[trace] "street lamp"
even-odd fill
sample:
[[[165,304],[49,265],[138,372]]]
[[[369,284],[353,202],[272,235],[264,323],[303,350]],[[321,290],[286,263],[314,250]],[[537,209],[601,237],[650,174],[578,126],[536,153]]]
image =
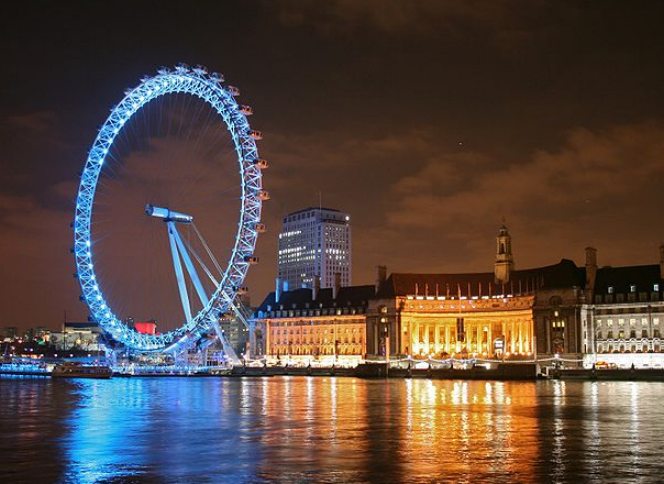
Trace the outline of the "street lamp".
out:
[[[390,354],[390,344],[389,325],[388,318],[382,316],[380,319],[381,326],[381,330],[383,335],[383,339],[385,347],[385,359],[389,364]]]

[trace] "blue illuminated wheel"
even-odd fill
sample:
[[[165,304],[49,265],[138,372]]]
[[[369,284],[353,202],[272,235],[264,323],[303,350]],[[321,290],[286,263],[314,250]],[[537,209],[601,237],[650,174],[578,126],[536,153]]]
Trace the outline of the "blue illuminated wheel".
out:
[[[144,78],[138,86],[128,91],[123,99],[113,110],[101,128],[91,148],[81,176],[76,203],[74,223],[74,251],[78,278],[82,291],[82,298],[89,308],[91,316],[111,339],[134,351],[143,352],[175,351],[215,330],[219,316],[229,311],[251,264],[257,262],[254,253],[258,233],[263,226],[260,222],[262,201],[269,197],[262,187],[262,169],[268,165],[258,155],[256,140],[261,138],[260,132],[252,130],[247,119],[251,109],[236,102],[237,88],[224,84],[220,74],[210,74],[202,67],[191,68],[181,65],[173,69],[161,69],[156,76]],[[211,293],[200,297],[204,303],[200,310],[186,318],[183,325],[173,330],[157,335],[142,334],[123,323],[110,306],[102,291],[103,282],[95,274],[94,259],[95,242],[90,235],[93,218],[95,193],[107,155],[116,138],[134,115],[147,104],[159,97],[178,93],[187,94],[198,98],[209,105],[219,116],[219,123],[224,122],[231,139],[239,167],[240,183],[240,213],[232,251]],[[189,216],[165,208],[148,206],[145,213],[164,219],[172,227],[178,222],[187,223]],[[187,250],[177,236],[177,230],[173,228],[172,248],[178,266],[181,258],[187,264]],[[184,273],[181,266],[176,268],[180,276]]]

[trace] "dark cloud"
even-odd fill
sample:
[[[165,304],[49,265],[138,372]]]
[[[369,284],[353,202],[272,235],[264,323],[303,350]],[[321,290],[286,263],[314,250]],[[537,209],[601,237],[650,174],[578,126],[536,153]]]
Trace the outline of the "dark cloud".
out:
[[[577,257],[586,244],[595,245],[613,261],[624,260],[653,261],[658,241],[664,239],[664,228],[655,222],[664,203],[664,194],[658,187],[664,177],[664,127],[661,123],[648,122],[635,125],[620,126],[598,132],[581,128],[571,131],[564,145],[555,152],[539,151],[528,159],[515,163],[509,163],[476,153],[437,157],[413,174],[399,180],[391,187],[398,204],[388,215],[388,225],[408,231],[428,232],[435,240],[430,246],[454,246],[454,240],[483,240],[481,253],[474,247],[455,256],[443,255],[439,260],[457,268],[468,259],[489,262],[490,233],[500,219],[505,216],[516,235],[518,251],[520,238],[529,244],[521,259],[524,264],[544,263],[558,256]]]
[[[8,325],[12,323],[25,327],[32,325],[43,325],[56,326],[62,321],[64,311],[68,309],[73,317],[82,317],[88,314],[75,302],[79,294],[76,281],[71,275],[75,272],[69,252],[72,242],[71,234],[68,227],[72,216],[70,211],[50,209],[40,205],[34,198],[26,196],[15,197],[6,195],[0,197],[0,210],[3,215],[3,230],[0,239],[0,267],[2,267],[3,281],[0,297],[0,323]]]
[[[488,270],[492,264],[494,231],[504,216],[513,233],[519,267],[553,262],[562,256],[580,258],[584,245],[595,244],[602,264],[651,263],[664,236],[660,222],[664,96],[662,4],[656,2],[450,1],[336,0],[285,2],[250,1],[189,5],[173,2],[115,2],[112,9],[94,2],[16,6],[1,19],[0,39],[6,48],[0,85],[0,199],[2,290],[0,294],[0,325],[56,325],[64,308],[77,317],[86,316],[73,277],[70,224],[78,174],[97,129],[126,88],[159,67],[182,61],[208,65],[242,88],[241,100],[255,107],[252,125],[265,131],[260,153],[272,163],[264,180],[273,197],[263,211],[269,232],[259,239],[260,264],[251,270],[247,281],[255,303],[274,285],[277,236],[284,213],[320,202],[352,213],[355,283],[372,282],[377,263],[402,271]],[[123,287],[133,268],[145,263],[128,227],[134,224],[164,249],[162,236],[142,213],[141,205],[185,184],[202,202],[191,209],[202,222],[217,212],[206,208],[230,205],[218,197],[229,171],[206,176],[208,153],[200,150],[192,160],[161,131],[122,155],[125,172],[119,164],[100,190],[101,216],[127,218],[124,234],[115,230],[105,241],[108,253],[130,248],[117,268],[109,265],[106,278],[118,301],[137,307],[121,290],[138,292],[151,281],[144,275]],[[222,246],[225,228],[210,228],[208,237]],[[210,153],[225,150],[217,139],[202,138]],[[161,264],[152,280],[172,278],[170,266]],[[188,162],[194,171],[177,169],[169,157]],[[194,198],[182,197],[171,202],[183,207]]]
[[[470,0],[461,2],[453,0],[424,0],[416,1],[386,0],[334,0],[323,2],[305,2],[294,0],[273,5],[281,22],[287,27],[311,30],[324,37],[354,39],[363,34],[390,36],[394,38],[413,37],[429,42],[440,42],[467,52],[476,48],[489,50],[493,54],[514,59],[522,59],[524,55],[537,55],[539,46],[561,41],[562,26],[569,26],[579,22],[580,8],[572,3],[537,0],[526,2],[518,0]]]
[[[280,21],[289,26],[315,26],[321,33],[350,33],[367,28],[371,28],[388,33],[431,34],[437,31],[451,29],[460,22],[501,32],[516,32],[519,28],[524,29],[526,20],[535,13],[546,13],[547,2],[539,0],[525,3],[512,0],[473,0],[462,2],[451,0],[424,0],[413,2],[405,2],[397,0],[366,0],[362,1],[344,0],[332,0],[322,3],[316,2],[289,1],[278,4]]]

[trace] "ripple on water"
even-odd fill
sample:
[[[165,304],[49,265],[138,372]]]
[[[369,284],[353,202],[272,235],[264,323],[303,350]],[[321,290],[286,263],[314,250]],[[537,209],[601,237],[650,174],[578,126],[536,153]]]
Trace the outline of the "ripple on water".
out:
[[[0,458],[0,481],[8,482],[60,481],[65,482],[274,482],[421,482],[444,481],[467,482],[555,482],[658,481],[664,469],[659,449],[664,429],[664,408],[659,403],[664,390],[664,383],[596,382],[506,382],[401,380],[366,380],[347,378],[276,377],[248,379],[198,378],[119,378],[106,381],[52,381],[48,379],[0,379]]]

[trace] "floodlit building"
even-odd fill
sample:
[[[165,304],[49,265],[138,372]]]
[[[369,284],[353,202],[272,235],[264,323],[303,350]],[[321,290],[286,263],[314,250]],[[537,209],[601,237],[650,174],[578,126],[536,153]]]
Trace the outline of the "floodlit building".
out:
[[[341,286],[350,286],[352,282],[351,239],[350,216],[335,209],[313,207],[291,213],[284,217],[282,230],[279,235],[278,254],[278,276],[284,291],[297,289],[302,287],[313,288],[315,276],[319,276],[322,289],[333,287],[336,273],[341,274]]]
[[[74,349],[88,351],[99,351],[103,350],[103,344],[101,338],[102,331],[98,323],[92,322],[65,322],[61,332],[51,332],[50,337],[50,343],[54,346],[56,350],[65,351]]]
[[[379,268],[376,296],[371,300],[367,315],[367,354],[379,356],[409,355],[416,358],[434,358],[478,356],[489,358],[528,358],[558,354],[581,357],[580,312],[584,273],[570,260],[563,259],[557,264],[533,269],[515,270],[510,235],[506,227],[502,225],[497,236],[494,272],[454,274],[415,274],[393,273],[388,278],[384,267]]]
[[[333,342],[342,341],[350,353],[382,358],[408,356],[415,358],[477,357],[482,358],[541,360],[559,357],[569,363],[646,367],[664,367],[664,246],[660,247],[659,264],[619,267],[597,267],[597,250],[586,248],[586,265],[579,267],[569,258],[548,266],[525,269],[515,269],[511,237],[507,227],[501,226],[496,237],[496,248],[493,271],[477,273],[393,273],[388,276],[386,267],[380,265],[375,286],[348,287],[362,296],[334,296],[314,282],[313,289],[284,290],[278,278],[276,290],[265,299],[257,314],[262,323],[262,349],[266,355],[325,355],[343,353]],[[363,335],[362,347],[355,341],[338,340],[337,334],[346,334],[345,323],[349,331]]]
[[[660,264],[618,267],[597,267],[597,251],[593,248],[586,248],[587,298],[589,302],[582,307],[583,333],[583,342],[587,365],[598,364],[616,365],[622,367],[664,367],[664,340],[662,336],[664,321],[664,246],[660,246]]]
[[[150,321],[144,321],[134,322],[133,325],[134,328],[137,332],[142,334],[153,335],[157,334],[157,325],[155,319]]]
[[[330,288],[320,288],[316,277],[313,289],[303,288],[282,292],[278,290],[270,293],[254,313],[258,331],[258,345],[269,360],[304,362],[342,363],[358,362],[366,352],[366,311],[370,300],[376,292],[373,285],[341,287],[338,275],[337,284]]]

